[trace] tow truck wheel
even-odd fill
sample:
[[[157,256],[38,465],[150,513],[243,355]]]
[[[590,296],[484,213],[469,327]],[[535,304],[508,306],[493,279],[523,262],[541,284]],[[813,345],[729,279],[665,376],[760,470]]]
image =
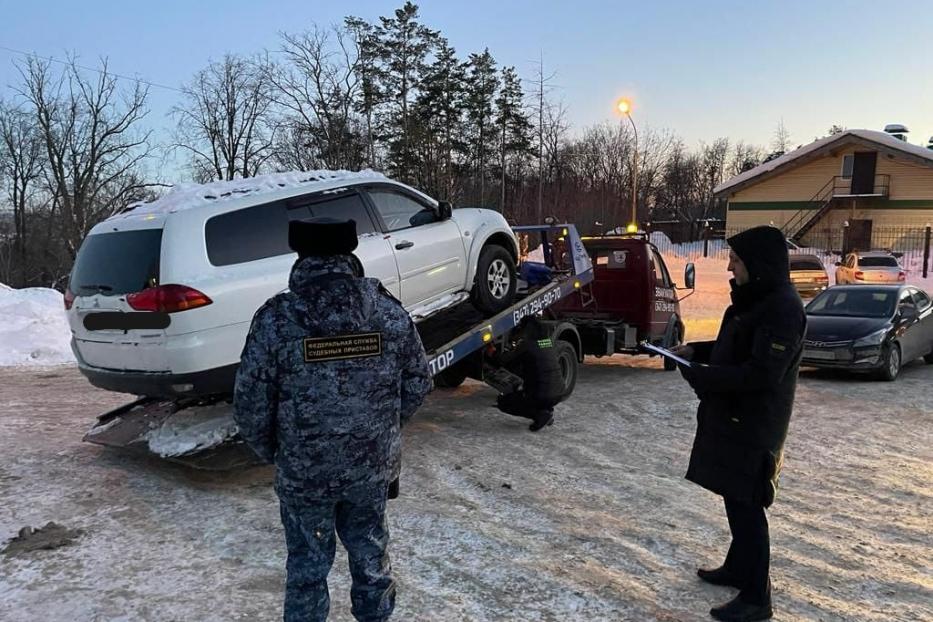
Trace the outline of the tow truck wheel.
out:
[[[507,308],[514,300],[517,285],[516,266],[511,254],[501,246],[491,244],[482,249],[479,257],[474,287],[471,293],[473,304],[481,311],[491,316]]]
[[[578,361],[576,351],[572,345],[565,341],[558,341],[554,344],[557,352],[561,373],[564,383],[564,387],[561,399],[562,401],[568,398],[573,392],[577,378],[578,370]]]
[[[677,369],[677,363],[674,361],[665,357],[663,359],[663,367],[665,371],[673,371]],[[679,333],[679,330],[675,330],[671,343],[669,347],[672,348],[681,345],[682,340]]]
[[[434,379],[435,387],[445,389],[453,389],[458,387],[464,382],[467,377],[467,372],[458,365],[452,367],[439,373]]]

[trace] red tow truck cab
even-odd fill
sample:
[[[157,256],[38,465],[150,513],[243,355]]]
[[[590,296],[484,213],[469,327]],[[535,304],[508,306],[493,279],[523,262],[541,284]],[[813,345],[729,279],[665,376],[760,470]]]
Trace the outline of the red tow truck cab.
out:
[[[618,353],[636,354],[643,353],[638,347],[644,340],[666,348],[683,343],[685,332],[677,293],[678,289],[693,290],[695,277],[694,264],[687,264],[685,271],[685,287],[679,289],[673,280],[661,255],[644,233],[625,235],[581,238],[594,266],[594,278],[592,283],[554,306],[553,311],[557,318],[571,322],[577,327],[582,339],[585,353],[600,356]],[[666,368],[673,369],[673,365],[665,359]]]

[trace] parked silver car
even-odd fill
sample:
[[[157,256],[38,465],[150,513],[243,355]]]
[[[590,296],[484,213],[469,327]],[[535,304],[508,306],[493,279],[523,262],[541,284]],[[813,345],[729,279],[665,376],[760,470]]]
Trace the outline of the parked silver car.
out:
[[[906,272],[900,265],[896,257],[886,251],[860,251],[849,253],[843,262],[836,262],[836,284],[895,284],[904,283],[906,278]]]

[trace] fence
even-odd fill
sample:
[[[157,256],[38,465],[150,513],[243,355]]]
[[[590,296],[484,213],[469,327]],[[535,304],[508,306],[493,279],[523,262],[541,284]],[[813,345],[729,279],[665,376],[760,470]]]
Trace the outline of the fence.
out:
[[[887,250],[898,258],[903,268],[926,278],[931,268],[931,227],[887,226],[873,227],[870,232],[870,242],[866,242],[867,235],[862,236],[860,240],[845,227],[829,228],[811,231],[806,237],[806,246],[797,247],[793,244],[788,251],[793,254],[814,254],[820,256],[825,264],[832,265],[847,253],[854,250]],[[700,241],[688,243],[676,244],[665,236],[657,233],[652,234],[651,240],[662,254],[694,260],[704,257],[728,260],[729,247],[725,240],[744,229],[728,229],[723,232],[708,230]]]

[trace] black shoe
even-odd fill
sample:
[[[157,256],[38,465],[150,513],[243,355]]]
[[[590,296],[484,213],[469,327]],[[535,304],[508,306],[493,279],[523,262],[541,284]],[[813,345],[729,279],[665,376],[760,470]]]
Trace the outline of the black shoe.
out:
[[[713,618],[725,622],[753,622],[771,619],[773,615],[773,610],[770,603],[762,605],[753,604],[743,601],[739,595],[737,597],[725,604],[711,609],[710,614]]]
[[[741,590],[744,586],[740,580],[732,575],[723,567],[713,569],[705,569],[701,568],[697,569],[697,576],[705,582],[715,585],[733,587]]]
[[[533,423],[529,426],[529,430],[536,432],[553,423],[553,412],[540,413],[540,414],[534,418]]]

